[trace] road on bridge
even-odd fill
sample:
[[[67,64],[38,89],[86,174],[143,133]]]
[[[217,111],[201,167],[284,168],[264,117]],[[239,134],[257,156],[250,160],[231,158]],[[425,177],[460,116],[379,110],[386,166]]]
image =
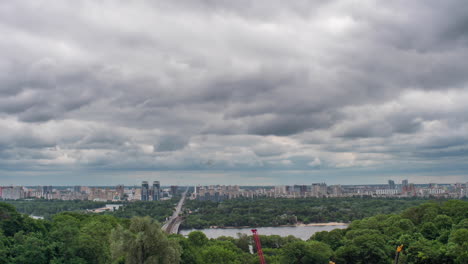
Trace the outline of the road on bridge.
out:
[[[186,195],[188,191],[188,187],[183,194],[180,200],[175,208],[175,210],[171,217],[168,220],[163,226],[162,229],[166,232],[170,234],[177,234],[179,229],[179,227],[183,220],[183,218],[179,215],[182,209],[184,202],[186,198]]]

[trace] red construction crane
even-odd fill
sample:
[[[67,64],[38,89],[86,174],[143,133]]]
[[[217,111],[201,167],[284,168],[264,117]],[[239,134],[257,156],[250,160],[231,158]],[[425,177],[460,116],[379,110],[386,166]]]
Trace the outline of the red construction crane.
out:
[[[256,229],[252,229],[251,232],[252,230],[254,240],[255,240],[257,251],[258,257],[259,255],[260,264],[266,264],[263,254],[263,253],[259,236]]]

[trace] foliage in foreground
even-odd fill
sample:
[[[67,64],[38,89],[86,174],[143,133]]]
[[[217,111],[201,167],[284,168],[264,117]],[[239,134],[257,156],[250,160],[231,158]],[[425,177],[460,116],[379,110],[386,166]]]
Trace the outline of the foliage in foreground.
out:
[[[208,239],[201,231],[191,232],[187,238],[180,235],[167,235],[162,232],[158,223],[148,217],[137,217],[130,219],[119,218],[109,215],[89,215],[74,213],[62,213],[54,216],[52,220],[35,220],[19,213],[12,206],[0,202],[0,263],[42,264],[49,263],[57,264],[62,263],[80,264],[89,263],[120,263],[167,264],[171,263],[212,264],[226,263],[243,264],[258,263],[257,255],[250,253],[251,236],[241,235],[237,238],[223,237],[216,239]],[[268,264],[288,264],[327,263],[332,260],[339,264],[362,264],[366,263],[381,264],[391,264],[396,246],[402,243],[405,247],[399,263],[418,264],[468,264],[468,202],[455,200],[441,203],[429,203],[410,208],[399,214],[378,215],[360,220],[353,221],[347,229],[337,229],[329,232],[325,231],[314,234],[307,242],[293,237],[261,236],[264,253]]]

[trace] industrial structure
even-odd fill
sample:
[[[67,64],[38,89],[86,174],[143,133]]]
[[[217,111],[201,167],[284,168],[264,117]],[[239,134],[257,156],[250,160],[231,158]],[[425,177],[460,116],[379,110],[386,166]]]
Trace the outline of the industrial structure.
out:
[[[261,246],[261,242],[259,236],[257,232],[257,229],[253,229],[251,230],[253,234],[253,238],[255,242],[257,250],[257,253],[259,257],[260,264],[266,264],[263,254],[262,248]]]

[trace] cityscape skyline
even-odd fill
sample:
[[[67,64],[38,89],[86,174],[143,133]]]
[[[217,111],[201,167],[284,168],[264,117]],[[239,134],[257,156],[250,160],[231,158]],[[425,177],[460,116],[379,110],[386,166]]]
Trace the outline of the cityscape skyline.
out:
[[[345,178],[329,176],[316,177],[296,177],[285,174],[281,171],[277,171],[270,174],[276,176],[255,176],[250,173],[246,175],[231,174],[224,172],[198,172],[191,176],[189,172],[178,173],[172,171],[168,172],[161,172],[161,176],[154,176],[155,172],[148,172],[145,174],[140,174],[130,177],[124,176],[106,175],[90,181],[79,178],[75,181],[68,178],[58,177],[60,179],[44,181],[35,176],[28,178],[20,178],[12,177],[0,180],[0,185],[17,185],[34,186],[39,185],[72,186],[76,185],[85,186],[104,186],[122,184],[130,186],[135,185],[141,185],[141,181],[147,179],[158,179],[170,185],[193,185],[201,184],[208,185],[217,184],[251,186],[268,186],[294,184],[307,184],[311,182],[327,182],[331,184],[358,185],[365,184],[374,185],[387,184],[389,179],[399,182],[407,180],[417,184],[437,183],[438,184],[447,184],[463,182],[468,182],[468,178],[462,175],[454,177],[426,176],[419,176],[407,177],[403,176],[389,177],[386,174],[378,177],[372,177],[370,181],[368,176],[352,176]],[[226,177],[220,177],[220,175],[226,175]],[[223,179],[229,178],[228,182]]]
[[[468,183],[442,184],[431,183],[421,184],[415,184],[406,179],[396,184],[394,180],[389,179],[387,184],[371,185],[367,184],[351,185],[343,185],[339,184],[329,185],[325,182],[306,184],[263,186],[215,185],[206,185],[186,186],[186,193],[191,186],[193,188],[190,199],[195,200],[207,200],[219,202],[224,200],[242,197],[246,198],[263,197],[288,198],[327,197],[353,197],[358,196],[381,197],[397,197],[401,198],[414,197],[464,198],[468,196]],[[146,180],[141,182],[141,186],[126,186],[121,184],[113,186],[0,186],[0,199],[12,200],[33,198],[38,199],[109,201],[154,201],[167,200],[178,194],[179,186],[173,184],[168,188],[162,188],[160,181],[153,181],[152,185]]]

